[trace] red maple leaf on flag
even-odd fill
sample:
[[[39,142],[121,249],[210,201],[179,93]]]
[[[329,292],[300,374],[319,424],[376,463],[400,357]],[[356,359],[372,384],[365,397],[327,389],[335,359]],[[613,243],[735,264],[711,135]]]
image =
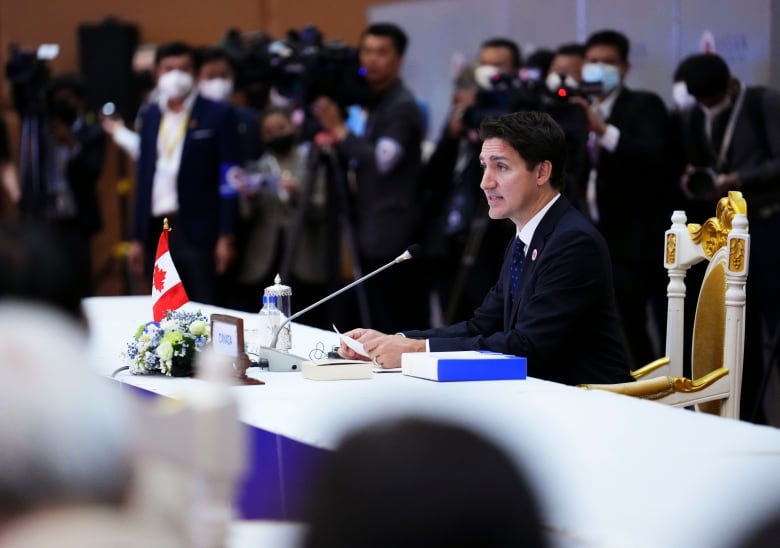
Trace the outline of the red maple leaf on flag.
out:
[[[153,285],[157,291],[161,292],[164,286],[165,277],[166,277],[167,272],[159,268],[158,264],[155,264],[153,275]]]

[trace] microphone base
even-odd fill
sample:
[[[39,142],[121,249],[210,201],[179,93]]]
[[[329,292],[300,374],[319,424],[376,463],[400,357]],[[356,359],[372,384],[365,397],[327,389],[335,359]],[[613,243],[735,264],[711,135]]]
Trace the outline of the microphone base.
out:
[[[269,347],[261,347],[257,349],[256,354],[261,367],[266,368],[272,372],[299,372],[301,368],[301,363],[307,359],[289,353],[280,351]]]

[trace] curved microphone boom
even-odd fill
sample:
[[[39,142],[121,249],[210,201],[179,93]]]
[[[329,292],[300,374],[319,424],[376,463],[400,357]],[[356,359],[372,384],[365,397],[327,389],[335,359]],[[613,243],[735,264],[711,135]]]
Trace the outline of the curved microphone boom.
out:
[[[407,250],[393,260],[381,267],[359,278],[342,288],[307,307],[293,314],[282,322],[275,332],[269,345],[270,349],[275,349],[279,335],[283,328],[290,322],[313,309],[361,283],[390,267],[420,255],[421,247],[419,244],[413,244],[407,248]]]

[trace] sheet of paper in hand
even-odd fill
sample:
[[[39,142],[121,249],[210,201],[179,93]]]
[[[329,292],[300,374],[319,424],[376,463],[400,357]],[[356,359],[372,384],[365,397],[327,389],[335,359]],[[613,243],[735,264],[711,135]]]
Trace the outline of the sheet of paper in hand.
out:
[[[339,336],[342,341],[351,349],[360,355],[364,356],[368,358],[369,356],[365,350],[362,343],[344,334],[341,334],[334,324],[332,324],[334,330]]]

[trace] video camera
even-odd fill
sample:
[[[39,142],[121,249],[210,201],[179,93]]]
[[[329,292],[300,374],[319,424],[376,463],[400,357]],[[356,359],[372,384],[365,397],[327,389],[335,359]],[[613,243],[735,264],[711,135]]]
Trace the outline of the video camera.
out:
[[[477,94],[475,104],[464,112],[463,121],[467,128],[478,129],[483,119],[513,112],[534,110],[548,113],[565,131],[579,134],[585,132],[586,118],[581,106],[570,102],[571,97],[585,96],[583,91],[573,82],[562,75],[558,75],[554,86],[549,86],[537,68],[524,68],[516,73],[495,73],[489,78],[488,87],[483,84]]]
[[[368,97],[368,89],[359,61],[358,50],[338,40],[325,41],[321,32],[315,26],[307,26],[299,31],[290,29],[284,39],[274,40],[264,34],[250,40],[241,40],[235,31],[230,31],[223,42],[226,49],[233,52],[232,57],[237,61],[246,85],[263,85],[267,89],[273,87],[278,93],[298,106],[306,106],[320,96],[328,96],[344,108],[354,104],[365,104]]]
[[[5,66],[5,74],[12,88],[12,97],[14,107],[20,115],[24,116],[42,113],[45,109],[45,92],[51,73],[47,61],[54,59],[59,55],[59,46],[55,44],[43,44],[34,49],[24,48],[12,43],[9,48],[9,57]]]

